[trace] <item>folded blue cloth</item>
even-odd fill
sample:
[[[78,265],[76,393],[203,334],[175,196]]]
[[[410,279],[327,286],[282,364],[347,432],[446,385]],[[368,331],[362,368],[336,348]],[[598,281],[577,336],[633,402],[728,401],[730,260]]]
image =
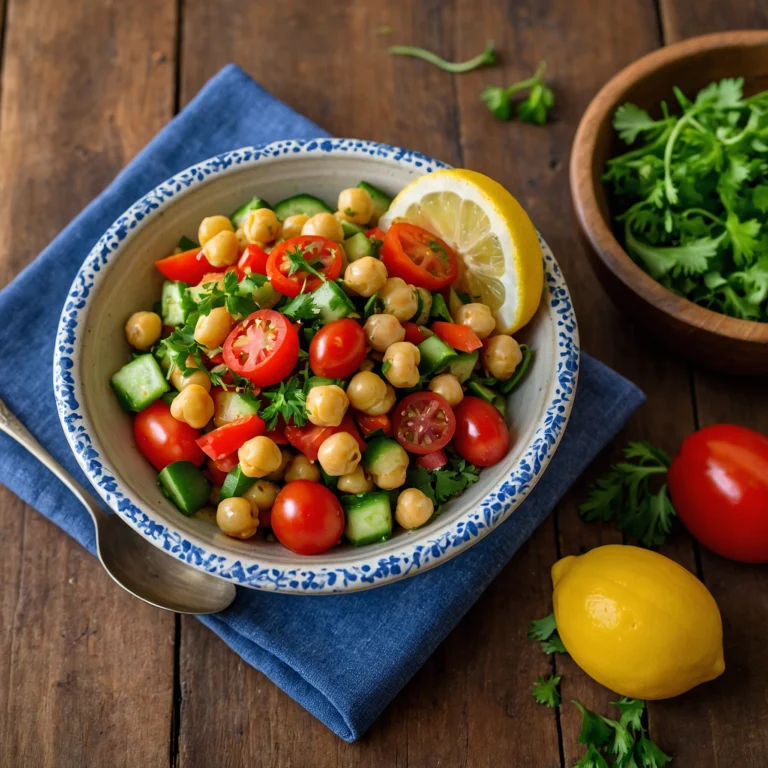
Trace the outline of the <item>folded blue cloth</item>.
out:
[[[604,366],[584,354],[577,395],[570,422],[556,457],[530,496],[504,524],[465,553],[422,575],[363,593],[323,597],[276,595],[241,589],[233,606],[221,614],[200,619],[250,664],[259,669],[342,738],[351,742],[360,736],[444,638],[551,510],[567,489],[643,400],[640,390]],[[188,105],[8,288],[0,292],[0,357],[13,361],[13,374],[0,380],[0,395],[37,438],[84,486],[88,484],[68,446],[57,417],[52,388],[53,345],[60,312],[73,277],[92,246],[111,223],[138,198],[171,175],[210,156],[242,146],[290,138],[312,138],[328,134],[278,101],[232,64],[216,75]],[[94,539],[90,518],[70,493],[27,453],[5,436],[0,434],[0,481],[93,553]]]

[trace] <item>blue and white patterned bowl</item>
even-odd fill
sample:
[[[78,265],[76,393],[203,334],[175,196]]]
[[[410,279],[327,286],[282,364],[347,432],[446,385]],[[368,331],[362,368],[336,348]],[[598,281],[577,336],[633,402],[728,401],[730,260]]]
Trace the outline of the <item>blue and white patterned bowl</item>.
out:
[[[312,141],[287,141],[225,153],[183,171],[144,196],[113,224],[89,254],[72,285],[58,328],[54,368],[55,395],[62,425],[78,461],[102,498],[133,528],[169,554],[205,571],[245,586],[284,593],[319,594],[360,590],[391,582],[441,564],[478,541],[512,514],[539,480],[554,453],[565,429],[575,394],[579,355],[577,326],[568,290],[552,253],[542,240],[546,273],[543,301],[533,321],[516,336],[536,348],[535,362],[523,385],[510,398],[512,447],[505,461],[482,472],[480,481],[424,528],[407,532],[400,529],[388,542],[357,549],[346,544],[314,557],[297,556],[276,543],[226,538],[211,521],[185,517],[159,492],[155,472],[134,446],[130,417],[121,410],[109,386],[109,376],[130,358],[123,332],[124,321],[133,311],[150,308],[158,296],[162,280],[152,262],[171,252],[181,234],[194,235],[203,216],[229,212],[254,194],[275,201],[304,190],[333,201],[340,190],[364,179],[394,195],[417,176],[446,166],[419,153],[359,140],[327,139]]]

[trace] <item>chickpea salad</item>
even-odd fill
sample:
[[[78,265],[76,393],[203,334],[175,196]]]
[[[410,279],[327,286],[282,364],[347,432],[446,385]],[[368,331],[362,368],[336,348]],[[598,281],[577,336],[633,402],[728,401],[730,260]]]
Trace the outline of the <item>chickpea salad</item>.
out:
[[[309,194],[296,195],[273,206],[257,196],[229,215],[212,215],[200,222],[196,241],[183,236],[175,252],[155,263],[166,282],[153,309],[135,312],[127,321],[124,334],[134,351],[132,359],[111,377],[111,385],[122,406],[132,413],[135,444],[157,471],[159,487],[184,515],[213,519],[223,533],[242,540],[261,534],[299,554],[316,554],[336,546],[343,538],[358,546],[388,540],[396,523],[406,530],[423,526],[479,478],[480,469],[497,463],[506,455],[511,440],[506,422],[507,395],[517,386],[532,360],[532,350],[497,330],[493,311],[478,298],[454,289],[462,257],[436,234],[399,218],[384,232],[376,225],[393,201],[367,181],[339,193],[335,212],[325,202]]]

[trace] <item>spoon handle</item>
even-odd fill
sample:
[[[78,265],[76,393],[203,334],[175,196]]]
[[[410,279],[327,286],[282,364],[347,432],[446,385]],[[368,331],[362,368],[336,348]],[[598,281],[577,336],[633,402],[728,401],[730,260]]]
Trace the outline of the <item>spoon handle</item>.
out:
[[[7,434],[22,446],[48,469],[75,495],[88,510],[95,523],[106,515],[92,495],[87,491],[54,459],[10,410],[1,398],[0,400],[0,430]]]

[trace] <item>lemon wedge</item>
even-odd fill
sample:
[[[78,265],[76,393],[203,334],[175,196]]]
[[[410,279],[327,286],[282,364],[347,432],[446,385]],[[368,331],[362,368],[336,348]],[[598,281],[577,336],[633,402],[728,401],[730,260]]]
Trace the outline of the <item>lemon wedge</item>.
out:
[[[497,321],[497,330],[504,333],[513,333],[530,321],[538,307],[543,289],[543,258],[538,238],[531,220],[516,199],[502,186],[483,174],[463,169],[440,170],[417,178],[399,193],[378,224],[385,232],[396,219],[402,219],[422,227],[439,236],[454,249],[459,260],[459,275],[454,287],[475,297],[490,307]]]

